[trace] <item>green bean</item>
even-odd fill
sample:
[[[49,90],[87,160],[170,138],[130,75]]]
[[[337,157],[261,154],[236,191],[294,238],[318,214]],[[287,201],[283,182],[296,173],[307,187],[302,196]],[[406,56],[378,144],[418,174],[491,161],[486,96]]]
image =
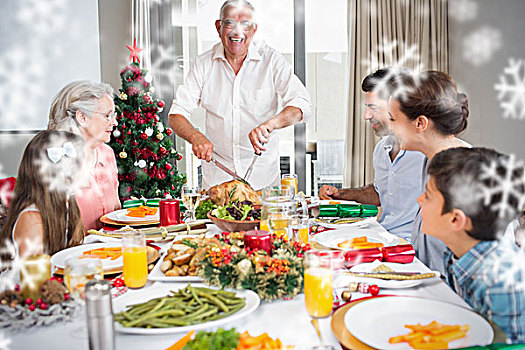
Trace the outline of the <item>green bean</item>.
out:
[[[221,301],[217,298],[205,292],[197,290],[196,293],[201,296],[207,299],[218,306],[219,306],[219,308],[225,312],[226,312],[229,310],[227,306]]]

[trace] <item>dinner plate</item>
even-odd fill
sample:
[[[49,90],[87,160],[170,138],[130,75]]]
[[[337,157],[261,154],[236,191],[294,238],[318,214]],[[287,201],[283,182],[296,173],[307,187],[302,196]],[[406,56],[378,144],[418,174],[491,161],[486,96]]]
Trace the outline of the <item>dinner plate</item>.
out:
[[[419,280],[388,280],[373,278],[354,276],[345,276],[345,282],[347,277],[352,282],[364,282],[370,284],[377,284],[380,288],[393,289],[397,289],[414,287],[429,281],[435,281],[439,276],[439,272],[437,272],[434,278],[423,279]],[[419,272],[426,273],[426,271],[418,271],[416,268],[416,264],[412,263],[406,264],[384,262],[380,262],[378,259],[373,262],[367,263],[362,263],[354,266],[349,270],[352,272],[363,272],[370,273],[374,269],[380,265],[384,265],[397,272]]]
[[[160,218],[158,209],[156,214],[152,215],[147,215],[144,217],[136,217],[128,216],[128,209],[122,209],[107,214],[107,218],[122,223],[138,224],[141,223],[154,223],[159,222]]]
[[[355,205],[359,204],[359,203],[355,201],[343,200],[331,199],[333,200],[319,200],[319,204],[322,205],[328,205],[345,204],[350,204]]]
[[[67,259],[72,258],[78,257],[82,256],[84,251],[102,248],[122,247],[122,243],[95,243],[93,244],[85,244],[65,249],[56,253],[51,257],[50,261],[52,265],[56,267],[61,269],[65,269],[65,263]],[[111,258],[101,259],[102,263],[102,269],[105,271],[123,267],[123,257],[121,256],[115,260],[111,260]],[[85,260],[89,260],[89,258],[85,258]]]
[[[343,228],[340,228],[319,233],[314,236],[312,240],[326,247],[342,250],[348,250],[348,249],[339,247],[338,244],[347,240],[359,237],[366,236],[369,242],[382,243],[386,246],[394,246],[399,244],[399,238],[385,231],[378,232],[364,228],[347,227]]]
[[[410,330],[403,326],[410,324],[427,324],[434,321],[449,325],[470,325],[470,329],[464,338],[449,342],[449,348],[457,348],[478,345],[483,346],[492,343],[494,332],[488,321],[472,310],[453,304],[436,300],[405,296],[395,296],[393,297],[374,298],[365,301],[349,309],[346,313],[344,319],[345,326],[349,332],[362,342],[374,348],[389,350],[411,349],[408,343],[390,344],[388,341],[390,337],[408,334]]]
[[[124,327],[119,323],[115,321],[115,330],[122,333],[149,335],[154,335],[187,332],[193,330],[200,330],[215,327],[224,324],[232,322],[247,316],[256,310],[260,303],[260,298],[256,293],[250,290],[228,290],[236,292],[237,296],[245,298],[245,306],[237,312],[231,315],[221,319],[193,325],[189,326],[162,328],[152,328],[148,329],[144,328]],[[127,306],[142,303],[155,298],[167,296],[172,291],[176,291],[185,287],[185,285],[170,283],[157,283],[152,286],[133,293],[127,293],[117,298],[113,299],[113,312],[116,313],[124,310]],[[192,286],[199,286],[209,288],[214,288],[200,284],[196,284]]]

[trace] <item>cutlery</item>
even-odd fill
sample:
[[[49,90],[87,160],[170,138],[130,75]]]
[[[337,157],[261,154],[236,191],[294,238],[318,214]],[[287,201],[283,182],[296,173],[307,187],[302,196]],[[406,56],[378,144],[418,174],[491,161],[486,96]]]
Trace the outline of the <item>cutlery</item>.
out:
[[[245,179],[241,178],[238,174],[231,170],[223,164],[214,158],[212,157],[211,161],[219,168],[231,176],[235,179],[244,183],[248,184]]]

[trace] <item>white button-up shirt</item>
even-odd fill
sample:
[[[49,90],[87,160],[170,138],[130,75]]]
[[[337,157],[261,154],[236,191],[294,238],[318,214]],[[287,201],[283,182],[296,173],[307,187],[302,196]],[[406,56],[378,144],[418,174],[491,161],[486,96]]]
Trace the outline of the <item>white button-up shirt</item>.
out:
[[[303,116],[302,121],[306,122],[311,112],[310,96],[304,86],[293,72],[291,67],[281,54],[267,45],[252,42],[248,50],[247,56],[237,76],[226,59],[222,43],[218,43],[210,50],[197,57],[187,77],[184,85],[179,87],[171,108],[169,114],[180,114],[188,119],[198,105],[206,109],[206,136],[214,146],[214,157],[242,177],[251,163],[254,153],[248,135],[252,129],[278,114],[279,97],[282,101],[282,108],[292,106],[301,109]],[[277,130],[271,133],[265,152],[256,160],[249,182],[253,188],[258,189],[277,184],[279,180],[279,139]],[[203,162],[202,168],[203,176],[203,187],[207,188],[220,183],[231,180],[230,176],[211,163]]]

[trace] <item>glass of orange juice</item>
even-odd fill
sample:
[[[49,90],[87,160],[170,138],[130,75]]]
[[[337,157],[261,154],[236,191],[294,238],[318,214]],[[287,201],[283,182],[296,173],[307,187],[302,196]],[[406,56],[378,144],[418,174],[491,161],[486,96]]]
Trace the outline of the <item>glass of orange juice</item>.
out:
[[[333,297],[334,261],[331,254],[326,251],[321,251],[311,250],[306,252],[304,263],[304,283],[305,303],[306,309],[312,320],[311,322],[315,327],[321,343],[313,348],[318,349],[331,349],[332,347],[323,343],[318,323],[318,318],[325,318],[330,316],[333,306]]]
[[[308,244],[309,240],[310,228],[308,218],[309,220],[309,215],[299,214],[295,214],[290,217],[290,226],[294,237],[297,241]]]
[[[296,195],[298,192],[298,182],[297,175],[295,174],[283,174],[281,180],[281,186],[289,186],[293,188]]]
[[[123,266],[124,284],[130,288],[141,288],[146,284],[148,271],[147,264],[147,258],[145,238],[144,233],[140,231],[128,231],[122,234]]]
[[[93,279],[97,279],[102,280],[104,277],[103,273],[102,260],[99,258],[92,258],[80,259],[77,257],[70,257],[65,262],[64,277],[65,283],[72,297],[81,302],[84,300],[85,288],[87,282]]]

